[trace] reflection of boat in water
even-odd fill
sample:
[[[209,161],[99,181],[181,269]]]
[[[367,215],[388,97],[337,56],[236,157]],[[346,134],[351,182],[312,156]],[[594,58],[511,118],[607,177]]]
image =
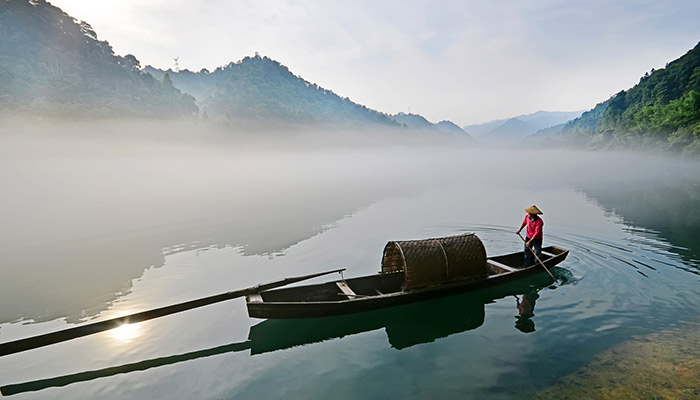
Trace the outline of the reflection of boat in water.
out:
[[[552,280],[545,272],[526,278],[494,287],[478,290],[472,292],[394,307],[360,313],[322,318],[290,319],[273,319],[264,321],[250,328],[249,335],[251,354],[258,354],[342,337],[384,328],[392,347],[399,349],[422,343],[428,343],[447,336],[477,328],[483,324],[485,316],[485,305],[497,299],[515,295],[522,295],[535,291],[552,284]]]
[[[509,283],[458,295],[395,307],[354,314],[322,318],[265,320],[250,328],[248,340],[193,352],[153,359],[97,370],[88,371],[46,379],[2,386],[0,391],[5,396],[55,387],[164,366],[206,357],[249,350],[254,355],[292,348],[384,328],[392,348],[401,349],[423,343],[428,343],[458,333],[478,328],[483,324],[485,316],[485,305],[498,299],[513,295],[520,295],[544,288],[554,282],[545,272]],[[561,277],[566,270],[555,268],[551,271]]]
[[[300,318],[323,317],[369,311],[453,295],[516,280],[544,270],[539,263],[523,267],[524,252],[519,252],[487,258],[485,249],[480,239],[474,233],[449,237],[423,240],[389,242],[384,249],[381,272],[377,274],[316,284],[267,290],[248,295],[246,302],[249,316],[259,318]],[[542,249],[542,260],[546,267],[550,268],[562,262],[568,255],[568,250],[555,246],[550,246]]]
[[[483,324],[485,314],[483,301],[470,295],[462,295],[455,298],[440,299],[382,310],[326,318],[288,319],[280,319],[266,320],[250,328],[249,338],[251,345],[251,354],[258,354],[342,337],[385,328],[391,346],[400,349],[419,343],[427,343],[448,335],[476,328]]]

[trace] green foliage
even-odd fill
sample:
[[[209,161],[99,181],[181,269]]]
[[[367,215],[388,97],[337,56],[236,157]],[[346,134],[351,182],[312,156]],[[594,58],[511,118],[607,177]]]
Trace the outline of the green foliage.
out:
[[[627,148],[631,146],[643,148],[661,148],[690,155],[697,153],[697,142],[700,137],[700,42],[697,46],[680,58],[668,64],[666,68],[646,73],[637,85],[627,91],[621,91],[604,103],[600,104],[580,118],[569,123],[562,131],[567,138],[574,141],[582,136],[588,137],[586,143],[597,147],[612,148]]]
[[[79,22],[44,0],[0,0],[0,60],[0,110],[24,111],[42,115],[89,117],[192,115],[198,111],[193,98],[170,85],[141,72],[139,62],[132,54],[122,57],[115,55],[109,43],[98,40],[94,30],[86,22]]]
[[[586,134],[596,130],[598,122],[602,114],[608,106],[609,101],[597,104],[592,110],[585,112],[578,118],[565,124],[561,131],[573,134]]]
[[[186,116],[199,113],[197,100],[204,116],[232,121],[247,120],[273,122],[353,126],[365,124],[399,125],[387,115],[367,108],[293,75],[286,67],[266,57],[249,57],[211,72],[205,70],[195,73],[188,71],[160,71],[150,68],[142,69],[140,63],[133,55],[117,56],[107,41],[100,41],[90,25],[76,20],[44,0],[0,0],[0,112],[16,112],[86,118],[128,116],[159,117]]]
[[[301,124],[329,124],[339,126],[351,126],[361,124],[378,124],[390,126],[399,126],[389,116],[353,102],[347,98],[342,98],[331,91],[320,87],[292,74],[287,67],[269,58],[257,55],[253,57],[247,57],[236,63],[231,63],[212,72],[204,70],[196,73],[187,70],[178,72],[169,71],[165,72],[171,78],[174,85],[186,92],[195,95],[201,108],[212,118],[221,118],[231,121],[245,120]],[[155,75],[162,71],[153,70]]]

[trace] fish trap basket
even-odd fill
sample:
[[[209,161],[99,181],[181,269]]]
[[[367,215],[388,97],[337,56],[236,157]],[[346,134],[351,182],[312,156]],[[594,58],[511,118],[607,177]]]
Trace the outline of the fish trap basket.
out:
[[[391,241],[385,246],[382,259],[382,273],[405,271],[405,289],[415,289],[443,284],[455,281],[486,276],[488,272],[485,247],[479,238],[472,233],[448,237],[406,241]]]

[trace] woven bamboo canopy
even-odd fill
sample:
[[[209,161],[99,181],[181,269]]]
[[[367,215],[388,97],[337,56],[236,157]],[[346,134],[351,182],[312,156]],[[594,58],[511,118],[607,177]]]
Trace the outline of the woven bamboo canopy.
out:
[[[405,275],[405,289],[414,289],[444,284],[449,282],[485,276],[488,272],[485,247],[479,238],[474,233],[470,233],[450,237],[405,241],[390,241],[384,248],[381,273],[404,271]]]

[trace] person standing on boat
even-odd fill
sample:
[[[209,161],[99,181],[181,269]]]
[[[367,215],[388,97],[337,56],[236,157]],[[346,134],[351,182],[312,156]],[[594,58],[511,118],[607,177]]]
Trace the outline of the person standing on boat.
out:
[[[538,216],[544,214],[537,208],[536,204],[524,209],[527,214],[516,234],[520,234],[521,230],[526,226],[526,233],[524,253],[524,265],[527,266],[533,265],[536,261],[533,256],[532,249],[539,258],[542,259],[541,248],[542,250],[543,230],[544,221]]]

